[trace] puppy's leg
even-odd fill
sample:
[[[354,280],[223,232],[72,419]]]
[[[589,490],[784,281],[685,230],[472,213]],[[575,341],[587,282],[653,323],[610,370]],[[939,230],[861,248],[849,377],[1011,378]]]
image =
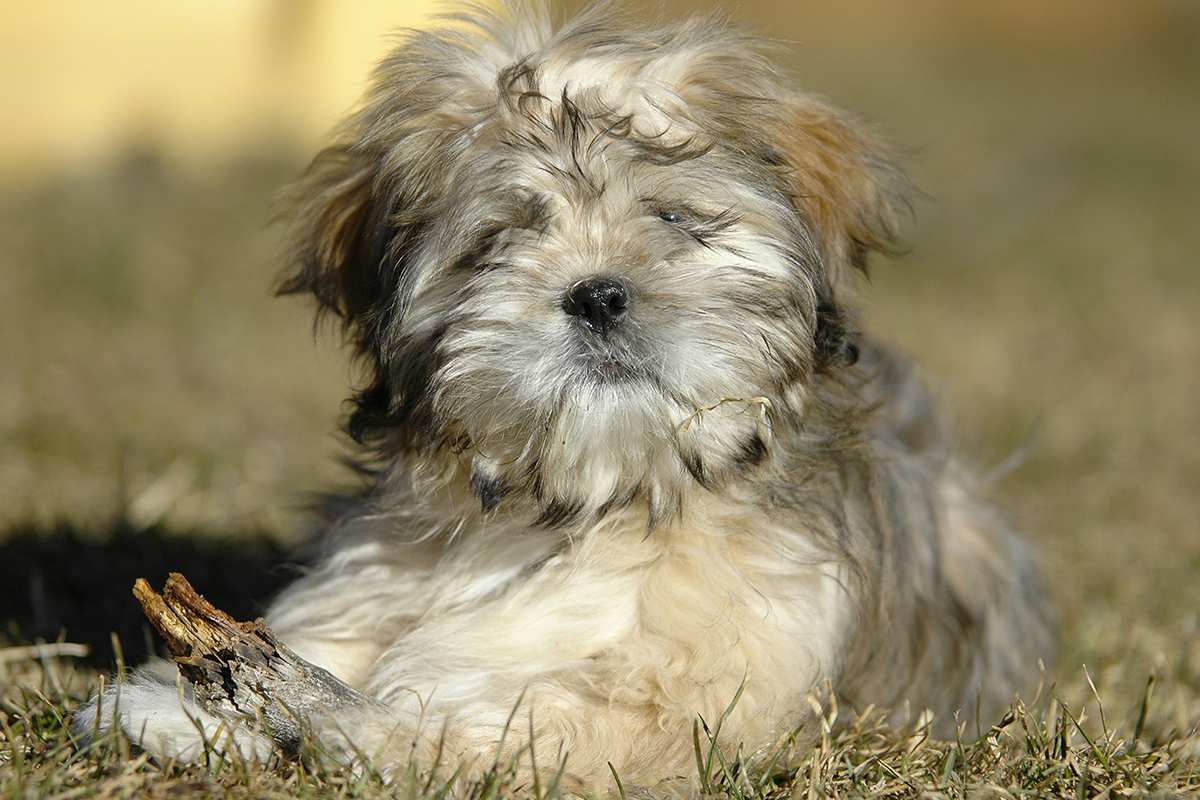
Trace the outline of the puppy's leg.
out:
[[[323,567],[292,584],[272,603],[265,616],[268,625],[298,656],[330,672],[351,686],[361,686],[370,668],[386,645],[399,620],[385,616],[390,611],[393,615],[406,609],[402,602],[391,598],[406,581],[403,575],[388,575],[394,585],[382,588],[373,580],[358,573],[341,573]]]
[[[331,535],[330,554],[315,569],[290,586],[274,603],[266,615],[279,640],[310,666],[326,670],[349,690],[361,686],[378,655],[409,621],[422,613],[428,594],[419,590],[428,565],[436,560],[437,547],[423,543],[407,544],[385,540],[392,529],[351,520]],[[197,761],[205,758],[204,740],[218,734],[215,750],[264,757],[273,750],[273,742],[256,727],[255,708],[226,716],[214,716],[197,704],[192,687],[185,682],[182,696],[177,686],[179,677],[176,665],[157,659],[136,672],[130,681],[111,685],[76,712],[72,728],[84,742],[118,727],[155,757]],[[313,718],[332,718],[338,715],[317,713],[321,709],[313,708]],[[353,709],[344,709],[347,719],[354,716]]]
[[[472,600],[472,592],[488,592],[495,575],[518,571],[523,563],[510,564],[514,547],[499,540],[492,546],[482,539],[467,547],[462,579],[430,584],[443,549],[436,541],[403,542],[395,531],[402,523],[385,524],[377,515],[363,513],[362,518],[344,521],[331,537],[327,556],[315,569],[284,590],[265,615],[279,642],[292,652],[299,670],[263,687],[265,696],[280,699],[318,733],[316,738],[340,760],[348,762],[373,754],[394,738],[412,743],[418,726],[359,694],[380,654],[422,618],[433,597],[450,592],[460,603]],[[264,698],[250,699],[242,706],[214,716],[198,703],[190,684],[180,695],[176,665],[160,661],[155,668],[139,670],[130,682],[112,686],[76,713],[75,729],[85,740],[118,727],[158,758],[198,760],[205,756],[204,740],[218,733],[230,740],[215,748],[264,757],[277,744],[285,749],[295,746],[294,734],[273,730],[274,741],[255,724]],[[548,535],[530,545],[531,536],[523,540],[532,560],[554,539]],[[486,580],[471,579],[470,570],[482,571]]]
[[[329,555],[311,571],[287,587],[271,604],[264,618],[274,634],[301,658],[325,669],[349,685],[361,688],[372,665],[387,645],[424,610],[429,592],[422,588],[441,552],[437,544],[396,542],[392,528],[366,515],[361,519],[350,519],[330,535]]]
[[[322,719],[340,711],[376,705],[325,670],[299,658],[260,623],[239,623],[207,602],[181,575],[171,574],[161,595],[140,579],[133,589],[151,622],[162,636],[188,685],[175,692],[169,677],[144,668],[131,680],[102,693],[75,718],[76,730],[86,737],[118,727],[160,760],[177,759],[199,761],[211,750],[263,757],[271,751],[271,742],[287,752],[297,752],[308,718]]]
[[[271,742],[259,732],[250,720],[228,720],[208,713],[196,703],[191,686],[179,681],[175,665],[162,660],[135,671],[128,680],[111,684],[74,713],[72,729],[77,739],[86,744],[119,728],[132,741],[160,761],[175,760],[200,763],[210,755],[236,755],[241,758],[265,760],[272,751]]]
[[[657,785],[664,781],[689,785],[696,779],[692,731],[701,716],[712,731],[722,719],[718,743],[727,755],[743,743],[767,744],[805,727],[812,717],[803,692],[782,691],[763,680],[748,679],[745,671],[735,670],[702,687],[689,675],[638,675],[632,664],[616,668],[584,666],[544,675],[523,675],[506,670],[445,677],[458,686],[439,685],[426,697],[411,689],[412,701],[393,703],[389,716],[357,710],[325,721],[322,742],[341,741],[343,750],[368,756],[386,777],[401,773],[411,764],[420,770],[437,764],[441,772],[475,780],[494,765],[514,770],[521,779],[530,780],[536,770],[544,782],[561,771],[564,788],[595,788],[611,782],[610,763],[626,787]],[[455,694],[452,702],[439,702],[440,689]],[[465,701],[458,692],[473,686],[474,697]],[[701,732],[702,748],[708,746]]]
[[[210,753],[236,753],[241,756],[265,759],[274,749],[275,743],[261,730],[256,717],[257,707],[218,716],[208,712],[196,700],[194,689],[186,680],[181,680],[176,664],[157,658],[134,671],[127,681],[113,682],[76,711],[71,726],[77,738],[86,743],[118,728],[157,760],[203,761]],[[295,642],[301,658],[312,662],[313,673],[328,671],[333,673],[325,683],[344,685],[333,675],[360,682],[381,648],[369,635],[356,640],[363,627],[356,625],[371,614],[380,615],[380,609],[366,604],[346,619],[345,628],[337,628],[336,616],[321,604],[331,589],[327,583],[310,596],[302,592],[292,598],[282,613],[288,643]],[[311,614],[315,625],[306,631],[303,621],[305,614]],[[286,699],[295,703],[297,698],[288,694]],[[306,689],[297,687],[302,696]]]
[[[785,608],[737,601],[715,581],[685,583],[669,570],[660,575],[673,589],[661,595],[629,591],[625,573],[614,571],[607,581],[566,564],[560,572],[545,570],[545,591],[518,592],[464,612],[425,619],[379,658],[367,686],[367,693],[387,705],[394,716],[392,735],[363,744],[386,770],[416,757],[421,764],[444,729],[446,766],[468,776],[498,761],[528,772],[532,766],[526,747],[533,746],[540,770],[554,770],[560,754],[567,754],[566,774],[591,787],[610,782],[610,761],[627,785],[656,783],[663,778],[695,779],[691,729],[699,716],[712,725],[729,709],[720,742],[733,748],[740,742],[766,743],[804,723],[810,711],[804,697],[837,670],[838,633],[848,613],[840,584],[818,571],[786,578],[790,599],[803,598],[811,614],[784,615]]]

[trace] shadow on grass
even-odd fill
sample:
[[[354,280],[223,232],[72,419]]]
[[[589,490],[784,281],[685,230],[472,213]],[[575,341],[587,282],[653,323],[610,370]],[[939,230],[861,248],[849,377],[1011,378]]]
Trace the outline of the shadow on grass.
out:
[[[182,572],[211,602],[240,620],[260,616],[268,600],[296,575],[283,546],[262,534],[248,533],[234,537],[160,529],[139,530],[122,521],[102,530],[82,530],[65,524],[52,527],[19,526],[0,532],[0,624],[3,637],[14,641],[55,640],[59,638],[88,645],[92,653],[86,661],[98,666],[110,666],[114,657],[111,635],[117,633],[127,664],[138,664],[160,646],[130,591],[135,578],[144,577],[158,589],[169,571]]]

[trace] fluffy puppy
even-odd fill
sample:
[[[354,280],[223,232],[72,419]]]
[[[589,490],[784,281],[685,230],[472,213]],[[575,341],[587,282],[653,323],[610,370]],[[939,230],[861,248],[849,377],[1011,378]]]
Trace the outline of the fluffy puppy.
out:
[[[371,484],[329,527],[323,558],[272,605],[266,621],[297,652],[370,700],[307,710],[308,722],[326,748],[346,760],[371,756],[386,773],[437,747],[466,771],[534,745],[547,763],[563,752],[568,774],[584,787],[607,781],[610,762],[627,783],[649,785],[691,774],[693,720],[714,720],[743,689],[721,731],[722,746],[756,748],[812,722],[806,695],[829,684],[844,706],[930,709],[945,732],[957,713],[991,715],[1031,678],[1050,651],[1046,607],[1027,551],[949,454],[928,394],[901,360],[855,334],[846,309],[852,281],[872,252],[890,249],[907,184],[882,147],[848,116],[793,87],[768,61],[762,43],[717,17],[645,29],[608,6],[593,7],[557,28],[538,6],[456,14],[437,30],[413,32],[379,66],[364,102],[298,187],[294,263],[282,291],[310,293],[341,320],[368,374],[347,426],[366,454]],[[120,726],[157,757],[202,758],[205,745],[264,755],[273,749],[269,732],[207,710],[149,669],[79,714],[80,731]],[[521,723],[501,736],[516,705]]]

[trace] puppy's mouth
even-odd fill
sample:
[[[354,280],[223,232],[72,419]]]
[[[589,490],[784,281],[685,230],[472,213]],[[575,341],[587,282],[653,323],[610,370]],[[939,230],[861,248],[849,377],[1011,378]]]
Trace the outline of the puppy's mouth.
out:
[[[630,383],[641,379],[645,377],[642,371],[631,365],[617,358],[589,358],[585,360],[587,377],[598,383]]]
[[[645,357],[638,352],[638,348],[624,337],[620,338],[614,337],[601,341],[588,337],[577,343],[577,362],[585,379],[598,384],[622,384],[649,379]]]
[[[633,310],[636,294],[628,282],[619,276],[596,275],[572,284],[563,295],[561,306],[570,323],[571,334],[578,361],[587,380],[602,384],[625,383],[645,377],[645,359],[640,353],[638,326]]]

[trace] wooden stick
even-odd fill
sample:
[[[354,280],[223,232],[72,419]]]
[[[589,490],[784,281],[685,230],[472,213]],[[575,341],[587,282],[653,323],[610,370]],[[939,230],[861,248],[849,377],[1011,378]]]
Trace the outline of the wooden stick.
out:
[[[180,573],[170,573],[160,595],[143,579],[137,579],[132,590],[149,620],[162,637],[184,677],[192,684],[197,701],[208,711],[221,716],[259,719],[278,746],[294,755],[309,723],[356,705],[378,705],[325,670],[302,659],[279,641],[264,621],[239,622],[204,599]]]

